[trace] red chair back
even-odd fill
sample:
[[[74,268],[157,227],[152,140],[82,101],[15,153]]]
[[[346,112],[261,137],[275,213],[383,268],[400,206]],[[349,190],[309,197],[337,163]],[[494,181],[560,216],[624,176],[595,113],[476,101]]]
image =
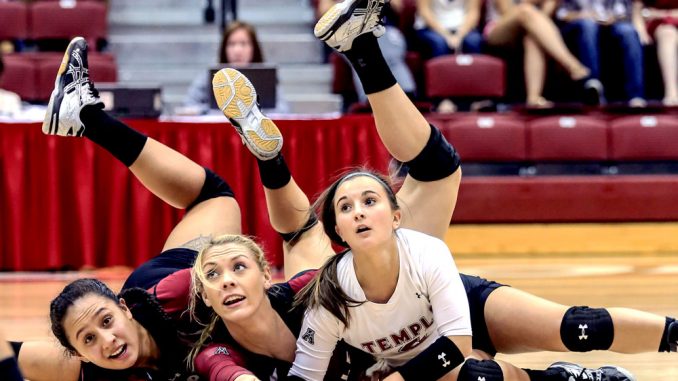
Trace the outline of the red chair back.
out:
[[[428,61],[425,68],[426,80],[426,92],[428,97],[435,98],[498,98],[505,95],[505,65],[503,61],[497,58],[485,55],[461,55],[448,55],[434,58]]]
[[[100,2],[90,1],[80,1],[76,2],[74,7],[62,7],[59,2],[46,1],[34,3],[30,10],[31,32],[32,38],[37,39],[70,39],[76,36],[82,36],[87,39],[90,44],[107,36],[107,9],[106,5]]]
[[[17,1],[18,2],[0,2],[0,40],[24,39],[28,37],[28,11],[25,4]]]
[[[527,130],[529,159],[536,161],[603,161],[608,160],[608,134],[607,123],[603,120],[586,116],[576,116],[556,116],[540,118],[529,123]]]
[[[4,71],[0,79],[0,88],[17,93],[22,99],[30,101],[37,99],[37,91],[36,80],[37,78],[35,65],[31,59],[22,56],[18,54],[4,56]]]

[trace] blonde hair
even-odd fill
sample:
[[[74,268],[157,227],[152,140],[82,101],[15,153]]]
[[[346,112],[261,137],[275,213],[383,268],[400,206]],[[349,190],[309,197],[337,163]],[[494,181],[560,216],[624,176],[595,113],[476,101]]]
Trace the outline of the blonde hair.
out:
[[[206,275],[202,267],[202,263],[205,257],[210,254],[212,249],[228,245],[240,246],[246,248],[253,256],[255,261],[262,272],[268,271],[270,267],[268,262],[262,249],[252,238],[242,235],[237,235],[227,234],[213,238],[207,243],[203,247],[198,254],[191,270],[191,291],[189,301],[189,311],[191,319],[204,326],[200,333],[200,337],[194,344],[187,358],[187,364],[191,370],[194,370],[194,362],[200,350],[211,336],[217,323],[221,319],[212,309],[207,323],[201,320],[196,313],[198,301],[202,299],[202,293],[205,287],[213,287],[207,280]]]

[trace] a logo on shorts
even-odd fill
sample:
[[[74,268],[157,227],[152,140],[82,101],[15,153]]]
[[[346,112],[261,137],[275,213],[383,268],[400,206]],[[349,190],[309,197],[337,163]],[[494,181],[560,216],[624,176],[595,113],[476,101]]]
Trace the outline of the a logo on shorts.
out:
[[[227,348],[222,346],[218,347],[217,347],[214,352],[215,355],[230,355],[230,354]]]
[[[309,328],[307,328],[307,331],[303,334],[302,339],[312,345],[314,345],[314,338],[315,332],[313,329]]]

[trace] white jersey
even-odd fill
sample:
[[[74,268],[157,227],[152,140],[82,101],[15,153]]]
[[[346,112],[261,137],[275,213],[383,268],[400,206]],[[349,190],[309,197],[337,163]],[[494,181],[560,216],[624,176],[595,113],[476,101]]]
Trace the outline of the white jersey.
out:
[[[430,5],[432,13],[434,16],[443,27],[448,30],[455,30],[462,26],[465,17],[466,9],[466,0],[430,0]],[[421,16],[418,13],[415,18],[414,29],[424,29],[427,25]]]
[[[400,267],[398,280],[394,293],[387,303],[366,302],[350,309],[350,325],[348,329],[328,311],[321,307],[307,311],[297,343],[296,357],[289,374],[309,380],[323,380],[330,358],[337,342],[342,339],[352,346],[371,354],[390,367],[400,366],[420,353],[441,336],[471,336],[470,315],[466,293],[453,259],[445,243],[438,239],[409,229],[398,229],[397,234]],[[352,252],[348,251],[340,260],[337,269],[340,286],[349,297],[358,301],[365,301],[366,297],[358,282],[354,269]]]

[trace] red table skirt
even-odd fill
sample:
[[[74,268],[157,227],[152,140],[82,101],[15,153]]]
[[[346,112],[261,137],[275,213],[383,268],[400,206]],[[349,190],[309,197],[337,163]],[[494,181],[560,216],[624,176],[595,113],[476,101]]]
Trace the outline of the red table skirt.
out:
[[[181,217],[183,213],[165,204],[144,188],[125,167],[105,151],[86,139],[53,137],[43,135],[38,124],[0,124],[0,270],[17,270],[77,269],[90,266],[136,266],[159,253],[168,234]],[[243,147],[239,137],[225,124],[172,123],[144,120],[127,121],[133,127],[181,152],[201,165],[209,167],[222,176],[233,188],[242,210],[244,233],[256,236],[263,245],[272,263],[277,266],[282,265],[281,240],[269,225],[265,200],[254,157]],[[283,121],[277,122],[285,138],[283,152],[297,183],[312,198],[327,186],[332,176],[352,166],[366,164],[381,171],[386,170],[389,158],[388,153],[380,141],[371,116],[353,116],[334,120]]]

